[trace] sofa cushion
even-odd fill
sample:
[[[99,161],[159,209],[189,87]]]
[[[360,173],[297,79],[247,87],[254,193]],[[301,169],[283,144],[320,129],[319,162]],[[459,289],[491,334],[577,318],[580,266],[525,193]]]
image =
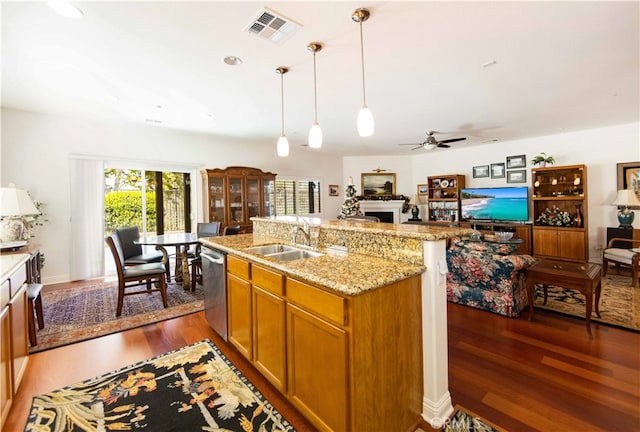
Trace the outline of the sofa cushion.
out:
[[[483,241],[476,241],[464,240],[459,237],[451,238],[450,247],[454,247],[463,248],[466,252],[489,253],[504,255],[512,254],[516,252],[518,246],[517,244],[501,243],[495,243]]]

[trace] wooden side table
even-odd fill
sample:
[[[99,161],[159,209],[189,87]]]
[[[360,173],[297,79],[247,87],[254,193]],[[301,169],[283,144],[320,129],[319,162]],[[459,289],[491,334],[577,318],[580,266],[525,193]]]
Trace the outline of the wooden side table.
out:
[[[599,302],[601,291],[601,265],[590,263],[580,263],[551,260],[541,260],[526,269],[526,286],[530,309],[529,321],[532,320],[534,312],[534,302],[533,297],[535,284],[544,284],[544,303],[546,303],[547,297],[547,285],[553,285],[576,290],[585,295],[586,311],[586,326],[589,336],[592,337],[591,328],[591,315],[594,301],[593,294],[595,289],[595,309],[597,317],[601,317],[599,310]]]

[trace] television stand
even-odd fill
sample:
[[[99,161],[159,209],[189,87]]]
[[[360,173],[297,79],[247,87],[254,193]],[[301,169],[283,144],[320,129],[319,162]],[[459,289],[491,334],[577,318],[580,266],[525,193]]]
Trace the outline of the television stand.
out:
[[[468,228],[472,228],[474,227],[483,234],[492,234],[496,231],[503,231],[514,232],[514,239],[522,239],[523,243],[518,246],[517,251],[520,254],[525,254],[532,255],[532,224],[528,223],[523,223],[511,222],[479,220],[477,221],[470,220],[470,221],[460,221],[460,227]]]

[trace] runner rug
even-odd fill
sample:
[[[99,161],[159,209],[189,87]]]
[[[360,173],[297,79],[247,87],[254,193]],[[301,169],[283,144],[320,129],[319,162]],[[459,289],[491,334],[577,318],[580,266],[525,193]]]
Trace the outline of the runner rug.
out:
[[[601,318],[596,317],[595,304],[592,311],[592,322],[599,322],[633,330],[640,331],[640,288],[634,288],[630,286],[630,276],[608,275],[602,278],[602,286],[599,307]],[[547,305],[543,305],[544,296],[542,285],[536,285],[535,307],[554,311],[578,317],[584,320],[586,312],[585,298],[579,291],[549,285]]]
[[[85,431],[142,430],[158,432],[202,431],[294,431],[294,429],[265,398],[220,351],[210,340],[205,340],[119,370],[42,395],[34,397],[25,431],[49,431],[60,432]]]
[[[31,353],[125,330],[203,310],[203,295],[202,286],[198,285],[195,292],[184,290],[181,284],[169,283],[167,287],[167,295],[168,307],[164,309],[160,293],[156,292],[125,297],[121,316],[116,318],[117,292],[117,280],[109,281],[96,280],[79,286],[60,288],[45,287],[42,292],[43,312],[45,328],[36,330],[37,344],[29,349]]]
[[[492,424],[486,420],[470,411],[469,411],[462,407],[456,405],[454,415],[448,419],[442,429],[445,432],[503,432],[504,430]]]

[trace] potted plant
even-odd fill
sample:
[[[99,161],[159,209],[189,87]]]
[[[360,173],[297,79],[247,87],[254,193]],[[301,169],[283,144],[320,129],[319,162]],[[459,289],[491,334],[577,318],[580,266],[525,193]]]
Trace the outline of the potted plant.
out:
[[[553,156],[547,156],[545,152],[541,152],[540,154],[534,157],[531,161],[532,165],[537,165],[542,168],[546,166],[547,163],[551,165],[555,164],[555,160]]]

